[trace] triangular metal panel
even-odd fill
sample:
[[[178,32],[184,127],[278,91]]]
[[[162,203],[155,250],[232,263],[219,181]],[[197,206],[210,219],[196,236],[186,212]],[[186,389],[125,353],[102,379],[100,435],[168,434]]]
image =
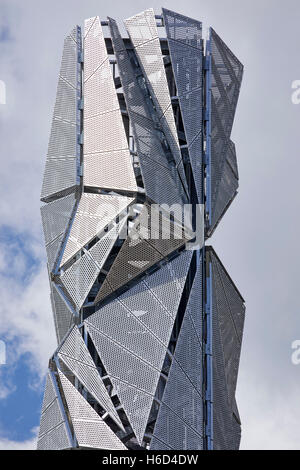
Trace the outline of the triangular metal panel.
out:
[[[106,278],[95,299],[96,303],[103,299],[109,290],[114,291],[125,285],[165,258],[171,253],[184,246],[188,239],[182,231],[182,227],[175,224],[161,214],[159,210],[153,206],[144,205],[142,210],[116,258]],[[171,226],[171,233],[167,234],[168,226]],[[106,289],[108,284],[111,289]],[[159,215],[161,223],[159,223]]]
[[[165,134],[152,103],[145,95],[145,91],[142,85],[136,78],[137,68],[133,58],[131,60],[127,52],[115,21],[110,18],[109,23],[111,35],[126,104],[128,113],[130,120],[144,185],[147,196],[157,203],[165,203],[171,205],[175,202],[181,204],[187,202],[186,192],[185,194],[186,181],[183,168],[180,164],[181,156],[175,158],[172,154],[172,146],[177,146],[176,139],[174,145],[174,138],[170,139],[170,130]],[[169,136],[169,142],[165,139]],[[178,167],[176,170],[176,163]]]
[[[127,219],[126,215],[121,223],[115,226],[101,237],[99,241],[95,243],[91,249],[80,257],[75,263],[60,276],[61,281],[72,299],[78,310],[82,307],[88,295],[110,252],[119,234]]]
[[[74,326],[58,351],[58,355],[65,364],[74,374],[87,390],[110,415],[113,420],[123,429],[123,426],[113,404],[104,384],[82,337],[77,326]]]
[[[52,281],[50,284],[51,292],[51,300],[54,320],[58,345],[60,343],[69,330],[73,323],[73,314],[59,293],[55,285]]]
[[[81,93],[81,80],[80,65],[78,61],[81,49],[81,31],[79,27],[75,27],[70,34],[65,39],[56,99],[47,156],[43,184],[41,194],[43,200],[53,195],[74,187],[79,184],[79,168],[80,148],[78,142],[78,136],[80,132],[79,115],[80,111],[78,105]],[[77,42],[73,39],[77,37]]]
[[[239,325],[239,330],[243,329],[245,311],[244,302],[238,294],[234,285],[226,272],[212,252],[213,279],[214,297],[218,314],[220,337],[224,356],[225,372],[230,405],[233,403],[235,392],[238,372],[242,338],[239,334],[238,330],[236,326],[236,320]],[[235,296],[232,295],[235,290]]]
[[[116,217],[134,201],[134,198],[129,198],[121,196],[96,194],[88,193],[83,193],[80,200],[76,214],[74,219],[61,262],[61,266],[80,250],[92,239],[106,227],[110,223],[115,221]]]
[[[193,48],[197,48],[202,49],[202,23],[196,20],[178,13],[172,11],[164,8],[162,8],[162,11],[168,39],[181,42],[185,45],[193,46]]]
[[[150,410],[152,406],[153,396],[165,357],[179,304],[187,276],[193,252],[185,252],[156,273],[152,274],[146,279],[147,283],[143,281],[91,315],[85,322],[100,358],[116,389],[117,394],[139,442],[142,440]],[[175,289],[167,288],[171,280],[175,285]],[[141,404],[141,408],[138,413],[135,408],[137,402]],[[166,293],[171,294],[163,299],[164,288]],[[118,356],[118,362],[114,358]]]
[[[164,65],[161,51],[160,42],[156,25],[155,15],[153,9],[149,9],[125,21],[125,24],[134,47],[141,66],[144,73],[144,76],[156,108],[157,113],[174,157],[177,165],[179,164],[182,158],[179,145],[176,128]],[[145,37],[151,36],[151,39],[141,40],[136,33],[140,24],[147,24],[149,34]],[[184,172],[180,175],[184,184],[186,183]]]
[[[110,339],[86,321],[87,328],[96,349],[114,387],[118,389],[118,397],[127,416],[138,441],[141,445],[142,442],[153,400],[160,374],[160,370],[155,368],[114,341]],[[144,403],[143,410],[143,415],[137,415],[137,423],[134,418],[136,416],[135,401],[132,400],[134,391]],[[117,387],[120,382],[126,384],[130,387]],[[153,339],[153,345],[157,344]]]
[[[58,236],[62,233],[64,233],[70,221],[75,202],[75,197],[73,193],[69,195],[56,200],[45,205],[41,207],[41,212],[42,222],[46,247],[51,242]]]
[[[95,17],[91,26],[91,19],[86,22],[84,45],[85,62],[88,66],[84,68],[84,169],[83,177],[85,186],[89,186],[130,191],[137,191],[137,187],[133,168],[133,164],[129,149],[113,76],[99,17]]]
[[[71,439],[67,431],[65,419],[57,393],[51,374],[51,372],[48,372],[46,382],[41,416],[39,433],[37,447],[40,450],[54,449],[58,450],[72,447]]]
[[[81,447],[86,447],[113,450],[126,450],[126,448],[106,423],[101,418],[85,399],[65,376],[59,370],[59,377],[67,404],[72,424],[74,429],[78,444]]]

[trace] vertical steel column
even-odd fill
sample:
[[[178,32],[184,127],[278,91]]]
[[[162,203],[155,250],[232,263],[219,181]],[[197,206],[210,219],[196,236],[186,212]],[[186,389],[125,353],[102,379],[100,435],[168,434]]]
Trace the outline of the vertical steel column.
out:
[[[205,349],[205,358],[206,378],[205,382],[206,386],[205,395],[205,417],[206,415],[205,430],[206,442],[207,450],[213,450],[213,374],[212,353],[213,349],[212,326],[212,264],[205,249],[205,270],[206,274],[205,281],[206,296],[205,305],[205,324],[206,328],[205,335],[206,340]]]
[[[211,211],[211,42],[209,38],[206,43],[206,52],[204,64],[205,82],[205,111],[204,115],[206,134],[205,164],[206,166],[206,191],[205,212],[208,219],[209,226],[211,224],[211,220],[212,216]]]
[[[205,428],[206,446],[207,450],[213,450],[213,386],[212,341],[212,266],[206,248],[204,248],[205,294],[205,310],[204,315],[205,319],[204,323],[205,327],[203,332],[205,343],[205,369],[206,373],[205,382]],[[212,68],[211,59],[211,42],[210,40],[211,30],[209,30],[209,38],[206,43],[206,53],[204,61],[205,87],[205,105],[204,116],[206,135],[205,162],[205,176],[206,180],[205,191],[205,214],[207,222],[210,226],[212,217],[211,210],[211,72]]]

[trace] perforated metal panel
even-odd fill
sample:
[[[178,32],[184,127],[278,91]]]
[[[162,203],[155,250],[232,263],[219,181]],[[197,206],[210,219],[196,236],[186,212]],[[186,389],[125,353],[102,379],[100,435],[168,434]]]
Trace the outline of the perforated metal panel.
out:
[[[172,68],[176,86],[184,129],[188,147],[188,151],[194,175],[195,183],[199,201],[201,202],[203,185],[202,180],[202,131],[203,109],[203,74],[202,70],[203,58],[202,39],[201,41],[202,25],[200,22],[168,10],[163,9],[163,15],[165,23]]]
[[[69,411],[71,419],[79,446],[102,449],[117,450],[126,450],[126,448],[105,422],[100,417],[96,412],[63,374],[59,370],[59,376]]]
[[[116,217],[131,203],[134,201],[134,198],[129,198],[120,196],[116,196],[97,194],[83,193],[81,197],[71,230],[62,259],[61,264],[62,265],[67,261],[88,243],[93,238],[99,233],[111,222],[115,221]]]
[[[147,277],[143,282],[151,291],[151,292],[165,308],[170,315],[174,318],[176,315],[190,265],[192,255],[192,251],[186,251],[153,274]]]
[[[165,71],[160,45],[154,12],[152,8],[124,21],[134,47],[146,81],[156,108],[157,116],[160,121],[166,137],[177,165],[181,162],[181,156],[174,117],[172,109],[168,86]],[[182,182],[186,183],[184,172],[181,172]],[[147,33],[139,37],[139,33],[141,29]]]
[[[243,72],[243,66],[215,32],[211,27],[210,32],[210,39],[208,43],[208,53],[211,59],[211,67],[210,74],[211,90],[210,94],[211,104],[211,163],[210,167],[211,177],[211,227],[209,233],[211,233],[230,204],[234,197],[238,186],[238,176],[234,144],[229,140],[238,99]]]
[[[79,166],[80,150],[77,137],[80,132],[80,125],[78,104],[81,92],[81,79],[80,66],[78,59],[81,49],[81,32],[79,27],[75,27],[65,40],[58,85],[47,157],[41,196],[42,200],[43,199],[79,184]],[[77,42],[73,39],[77,37]]]
[[[244,316],[245,312],[244,303],[228,275],[212,251],[213,280],[214,290],[214,298],[218,312],[218,317],[221,343],[224,356],[225,371],[229,400],[231,406],[234,399],[239,363],[241,347],[241,341],[242,337],[238,334],[243,331]],[[239,326],[239,330],[236,326],[236,320]]]
[[[41,209],[42,223],[44,232],[45,242],[46,246],[62,233],[64,233],[70,220],[73,208],[74,208],[75,200],[74,194],[70,194],[69,196],[63,197],[45,205]]]
[[[109,60],[106,50],[105,42],[99,18],[86,20],[85,29],[84,50],[86,67],[84,69],[84,185],[105,188],[121,189],[129,191],[137,191],[137,187],[131,157],[129,150],[116,90]]]
[[[50,283],[51,291],[51,300],[55,326],[58,344],[59,344],[70,328],[73,324],[73,315],[71,311],[58,292],[57,288],[53,282]]]
[[[190,264],[192,253],[186,252],[165,267],[147,278],[147,283],[143,281],[120,296],[115,300],[100,309],[85,321],[99,355],[115,387],[119,386],[116,392],[121,402],[139,441],[142,439],[153,400],[149,394],[153,396],[164,360],[174,323],[175,318]],[[172,288],[172,296],[163,295],[165,284],[169,283],[171,278],[175,286],[175,292]],[[126,382],[126,385],[114,382],[117,377],[122,382]],[[136,409],[137,401],[140,405]],[[118,357],[118,362],[114,359]]]
[[[226,157],[222,172],[216,186],[215,197],[214,202],[213,223],[217,224],[220,220],[235,197],[238,189],[239,183],[229,162],[232,161],[236,161],[234,146],[233,143],[231,147],[229,144],[227,152]]]
[[[53,381],[50,372],[48,372],[46,382],[40,425],[37,448],[41,450],[55,449],[58,450],[71,447],[72,445],[67,432],[64,418]]]
[[[74,326],[60,348],[58,354],[61,359],[66,365],[75,375],[88,391],[109,414],[114,421],[123,429],[122,424],[101,378],[89,352],[77,327],[78,326]]]
[[[138,79],[136,74],[141,75],[137,60],[133,55],[131,59],[125,49],[116,22],[110,18],[109,23],[113,45],[120,75],[124,96],[131,125],[142,174],[144,186],[147,194],[154,202],[170,204],[177,203],[182,203],[186,201],[186,195],[179,176],[179,172],[184,185],[186,184],[182,166],[175,167],[181,159],[181,156],[176,159],[172,153],[178,144],[170,129],[165,134],[165,132],[150,98],[142,76]]]
[[[86,322],[87,328],[93,342],[106,370],[129,420],[133,430],[139,443],[141,443],[143,438],[156,387],[159,379],[160,371],[151,366],[148,362],[144,362],[142,359],[118,344],[107,336],[94,327],[91,323]],[[140,414],[136,410],[136,401],[144,403],[140,408]],[[154,340],[152,346],[156,345]]]
[[[196,20],[178,13],[171,11],[167,9],[163,8],[162,11],[168,38],[177,41],[182,42],[184,46],[188,45],[197,48],[202,49],[202,23]]]
[[[171,409],[163,403],[160,406],[159,412],[150,446],[150,450],[162,450],[166,449],[179,450],[179,449],[186,450],[202,450],[203,448],[202,439],[188,424],[181,420],[179,416]]]
[[[129,234],[115,260],[96,298],[95,302],[102,300],[107,293],[116,290],[125,285],[170,254],[181,247],[188,241],[180,226],[174,228],[174,224],[170,220],[171,233],[169,238],[167,231],[168,227],[163,224],[159,224],[157,214],[159,215],[158,209],[153,206],[151,211],[149,206],[145,205],[142,210]],[[164,221],[169,220],[161,216]],[[107,283],[111,287],[107,290]]]
[[[235,394],[239,362],[245,309],[243,300],[221,263],[213,251],[210,251],[210,258],[212,263],[213,283],[213,336],[214,398],[214,448],[218,449],[238,449],[240,433],[238,429],[239,425],[235,416],[238,418],[238,412],[235,400]]]
[[[58,426],[42,436],[37,443],[37,450],[58,450],[69,449],[72,447],[69,440],[65,430],[65,426],[63,423]]]
[[[81,308],[86,299],[88,294],[105,262],[119,234],[119,223],[117,227],[115,227],[102,236],[100,240],[87,252],[83,255],[68,269],[61,275],[61,281],[75,304],[78,310]]]

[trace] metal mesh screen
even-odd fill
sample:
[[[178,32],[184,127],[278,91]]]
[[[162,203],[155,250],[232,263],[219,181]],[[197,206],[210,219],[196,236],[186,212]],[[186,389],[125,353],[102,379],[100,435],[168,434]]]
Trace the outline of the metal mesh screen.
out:
[[[59,371],[59,376],[66,400],[71,419],[79,446],[103,449],[120,450],[126,449],[122,443],[105,422],[100,417],[96,412],[87,402],[66,377]]]
[[[81,92],[81,79],[80,66],[78,59],[81,49],[80,28],[76,26],[65,40],[59,79],[58,84],[48,151],[41,195],[41,198],[46,198],[54,194],[75,186],[79,183],[77,171],[79,165],[80,151],[77,139],[80,132],[79,109],[78,105]],[[78,38],[77,43],[73,38]]]
[[[116,423],[122,428],[123,428],[122,424],[101,378],[89,352],[77,327],[75,326],[71,331],[59,350],[58,355],[67,366],[76,376],[88,391],[109,414]]]

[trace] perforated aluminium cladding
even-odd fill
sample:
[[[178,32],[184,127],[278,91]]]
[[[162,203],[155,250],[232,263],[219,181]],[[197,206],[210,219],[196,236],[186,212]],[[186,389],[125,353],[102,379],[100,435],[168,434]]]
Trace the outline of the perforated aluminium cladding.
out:
[[[53,380],[50,372],[48,372],[47,376],[43,402],[37,448],[41,450],[55,449],[58,450],[71,447],[71,443],[67,433],[65,421],[53,382]]]
[[[58,356],[75,375],[78,379],[85,387],[90,394],[96,399],[103,409],[107,411],[115,422],[123,429],[122,424],[109,395],[101,378],[93,360],[89,352],[77,327],[75,325],[59,349]]]
[[[51,292],[51,300],[54,320],[57,339],[58,345],[69,330],[72,325],[73,327],[73,315],[71,311],[62,297],[59,293],[55,285],[52,281],[50,284]]]
[[[147,282],[141,282],[102,308],[85,320],[88,330],[106,370],[110,377],[119,398],[139,442],[142,440],[160,373],[165,357],[175,319],[191,260],[192,253],[185,252],[167,266],[147,278]],[[172,296],[166,296],[162,302],[163,287],[167,285],[166,293],[170,292],[168,285],[171,278],[175,284],[175,293],[172,288]]]
[[[202,71],[203,57],[203,51],[201,38],[202,24],[194,20],[170,11],[163,9],[163,15],[165,23],[171,62],[174,76],[184,129],[188,147],[189,156],[194,175],[195,184],[199,200],[202,201],[202,130],[203,108],[203,75]]]
[[[168,38],[173,40],[182,42],[184,45],[188,45],[197,48],[202,49],[202,23],[196,20],[178,13],[162,8],[162,11]]]
[[[124,21],[132,42],[146,81],[149,90],[154,103],[157,115],[162,127],[176,163],[178,165],[182,159],[177,134],[176,128],[166,76],[156,24],[155,16],[152,8]],[[145,35],[142,40],[138,37],[137,30],[141,29],[140,23],[147,24],[149,34],[145,37],[151,36],[150,40],[144,40]],[[185,175],[182,171],[180,175],[184,184],[186,184]],[[181,167],[178,167],[178,171],[181,171]]]
[[[64,375],[59,370],[59,376],[65,397],[78,444],[81,447],[86,447],[102,449],[117,450],[126,450],[126,448],[105,422],[100,417],[84,398]]]
[[[143,438],[157,383],[160,375],[160,371],[152,367],[149,363],[145,362],[126,349],[110,339],[88,323],[87,322],[88,331],[112,383],[129,420],[133,430],[139,443],[141,443]],[[143,405],[137,414],[136,405],[136,401],[142,401]]]
[[[74,208],[75,200],[74,193],[66,196],[49,203],[41,207],[41,212],[42,222],[44,233],[45,242],[46,246],[56,238],[56,237],[65,232],[66,229],[70,220],[73,208]]]
[[[79,183],[78,176],[78,171],[80,152],[77,137],[80,131],[79,112],[78,105],[81,92],[81,81],[80,66],[78,59],[81,50],[80,27],[75,27],[65,40],[58,85],[47,157],[46,162],[43,184],[41,194],[41,199],[46,198],[54,194],[72,187]],[[78,37],[78,42],[73,39]]]
[[[94,302],[101,301],[108,292],[116,290],[125,285],[170,254],[184,245],[188,240],[182,231],[182,227],[174,224],[165,217],[161,215],[161,220],[165,221],[160,224],[157,217],[160,213],[155,206],[144,205],[140,214],[137,218],[133,228],[131,229],[128,237],[123,244]],[[165,222],[170,222],[171,232],[170,237],[167,231],[168,227]],[[107,289],[107,284],[111,288]]]
[[[108,22],[111,38],[104,38],[99,16],[85,21],[84,57],[82,62],[80,28],[75,28],[65,41],[42,192],[42,215],[48,261],[54,319],[59,344],[46,386],[38,448],[57,449],[76,447],[121,450],[150,442],[150,449],[199,450],[209,446],[209,408],[207,404],[210,369],[206,356],[209,325],[205,320],[204,270],[202,253],[187,250],[193,234],[183,230],[183,222],[174,209],[163,205],[191,203],[207,203],[203,196],[210,197],[211,223],[206,235],[211,234],[235,195],[238,185],[238,173],[235,149],[230,136],[243,71],[240,63],[214,31],[210,30],[207,52],[211,59],[211,69],[207,60],[204,65],[200,22],[164,9],[163,16],[168,42],[159,38],[154,12],[150,9],[125,21],[131,40],[122,39],[115,21],[110,18]],[[213,444],[216,449],[237,449],[240,441],[240,420],[235,399],[235,391],[244,317],[243,301],[216,255],[211,251],[213,278]],[[122,245],[117,239],[121,225],[126,223],[131,232]],[[202,99],[204,74],[207,82],[207,113]],[[89,294],[94,297],[97,283],[101,286],[93,306]],[[139,203],[128,216],[127,209],[135,200]],[[130,425],[124,429],[121,420],[125,413]],[[211,149],[210,158],[203,160],[201,152]],[[115,221],[117,228],[113,237],[109,236]],[[86,339],[74,323],[80,322]],[[84,90],[81,98],[81,76],[83,72]],[[168,222],[162,227],[158,214]],[[171,212],[171,236],[167,233]],[[117,63],[111,66],[112,52]],[[83,306],[81,320],[76,316]],[[179,140],[188,144],[180,148]]]
[[[100,238],[91,249],[84,254],[63,273],[60,278],[62,283],[71,297],[78,310],[81,308],[89,293],[113,246],[119,234],[120,223],[115,226]],[[122,222],[121,228],[124,222]]]
[[[214,296],[218,313],[220,337],[224,356],[225,372],[230,405],[234,400],[240,356],[242,336],[238,335],[240,331],[243,331],[244,315],[244,303],[226,272],[212,252],[213,279],[214,287]],[[236,320],[239,325],[239,330],[236,326]]]
[[[170,139],[170,132],[165,133],[154,108],[137,63],[137,59],[133,56],[129,57],[115,21],[109,18],[109,23],[112,39],[115,54],[130,122],[132,127],[132,131],[141,169],[145,190],[148,197],[157,203],[166,203],[171,205],[175,202],[181,204],[187,200],[184,188],[186,181],[182,166],[179,163],[175,169],[176,159],[172,153],[172,146],[177,145],[174,141],[174,138]],[[179,156],[177,162],[181,162]],[[140,78],[136,77],[138,72]]]
[[[204,399],[202,393],[203,381],[202,320],[202,275],[201,262],[193,283],[177,342],[171,367],[156,422],[150,448],[159,450],[161,441],[172,449],[185,449],[194,450],[203,448],[203,413]],[[175,430],[175,420],[177,425]]]
[[[137,187],[130,153],[124,127],[118,99],[104,38],[99,18],[97,16],[90,27],[91,19],[86,22],[85,29],[84,50],[86,67],[84,69],[84,184],[89,186],[137,191]]]
[[[105,228],[109,223],[114,222],[116,218],[128,205],[134,201],[134,198],[129,198],[121,196],[96,194],[88,193],[83,193],[80,200],[78,207],[62,259],[61,266],[80,250],[93,238]]]
[[[235,416],[239,419],[235,398],[236,385],[240,354],[242,336],[245,309],[244,302],[230,278],[217,257],[212,250],[210,256],[212,262],[213,284],[213,369],[214,373],[213,377],[214,421],[214,449],[236,449],[239,445],[239,437],[240,433],[238,430],[239,425]]]
[[[210,32],[210,39],[208,43],[208,52],[211,58],[211,70],[210,74],[211,88],[211,201],[211,210],[212,212],[211,223],[213,229],[221,218],[235,195],[238,184],[238,178],[234,144],[229,140],[238,99],[243,72],[243,66],[215,32],[211,27]]]

